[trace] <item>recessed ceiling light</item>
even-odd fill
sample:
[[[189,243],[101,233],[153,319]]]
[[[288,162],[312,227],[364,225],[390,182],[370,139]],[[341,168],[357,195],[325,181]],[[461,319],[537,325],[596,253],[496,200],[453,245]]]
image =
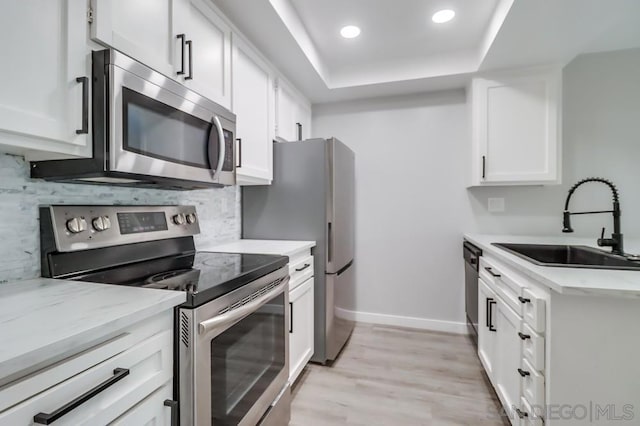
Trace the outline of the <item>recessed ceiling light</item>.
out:
[[[345,38],[349,39],[357,37],[360,35],[361,31],[359,27],[351,25],[349,25],[344,27],[340,30],[340,34]]]
[[[435,23],[445,23],[453,19],[455,15],[455,11],[449,9],[445,9],[437,12],[432,16],[432,21]]]

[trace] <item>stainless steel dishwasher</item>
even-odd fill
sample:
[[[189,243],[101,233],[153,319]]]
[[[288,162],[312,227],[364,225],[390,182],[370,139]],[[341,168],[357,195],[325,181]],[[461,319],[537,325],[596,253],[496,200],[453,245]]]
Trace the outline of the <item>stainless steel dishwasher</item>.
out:
[[[465,264],[465,306],[467,325],[471,337],[477,347],[478,331],[477,333],[478,319],[478,299],[479,259],[482,254],[482,250],[465,240],[463,243],[463,253]]]

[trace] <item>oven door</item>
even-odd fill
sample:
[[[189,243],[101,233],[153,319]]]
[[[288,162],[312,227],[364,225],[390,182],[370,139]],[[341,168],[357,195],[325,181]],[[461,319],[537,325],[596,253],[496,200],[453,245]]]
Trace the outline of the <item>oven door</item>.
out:
[[[133,71],[144,67],[134,61],[123,61],[131,67],[131,71],[114,64],[109,65],[110,122],[109,127],[109,167],[111,171],[227,185],[235,184],[235,168],[234,141],[235,123],[229,119],[232,115],[220,113],[220,106],[198,95],[166,77],[147,69],[147,77],[143,78]]]
[[[221,306],[219,299],[196,310],[193,326],[195,342],[193,356],[193,418],[183,417],[183,424],[210,425],[256,425],[288,383],[288,275],[274,282],[266,282],[269,291],[265,292],[265,283],[251,294],[242,295],[242,299],[249,300],[246,304],[205,320],[203,313],[214,306],[217,312]]]

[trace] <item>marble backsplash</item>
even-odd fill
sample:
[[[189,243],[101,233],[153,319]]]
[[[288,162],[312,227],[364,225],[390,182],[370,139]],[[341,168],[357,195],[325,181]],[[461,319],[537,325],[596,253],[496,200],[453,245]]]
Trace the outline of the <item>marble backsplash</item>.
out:
[[[178,191],[75,184],[62,184],[29,179],[28,163],[22,157],[0,154],[0,283],[16,280],[40,277],[39,218],[38,205],[60,204],[172,204],[195,205],[200,218],[201,235],[196,236],[196,244],[220,243],[239,239],[241,234],[240,187],[231,187],[192,191]]]

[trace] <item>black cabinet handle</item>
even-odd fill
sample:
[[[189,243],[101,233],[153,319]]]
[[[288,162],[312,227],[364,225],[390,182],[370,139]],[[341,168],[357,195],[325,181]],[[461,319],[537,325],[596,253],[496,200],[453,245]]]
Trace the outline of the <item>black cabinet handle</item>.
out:
[[[170,407],[171,411],[171,426],[177,426],[179,425],[178,421],[179,417],[179,410],[178,412],[179,405],[178,401],[168,399],[164,401],[164,406]]]
[[[520,368],[517,369],[517,370],[519,374],[523,377],[529,376],[531,373]]]
[[[293,333],[293,303],[291,302],[289,302],[290,308],[290,322],[289,333]]]
[[[185,73],[185,55],[186,35],[184,34],[179,34],[178,33],[177,38],[181,40],[181,68],[178,72],[177,70],[177,75],[184,75]]]
[[[296,123],[298,135],[297,139],[300,140],[302,140],[302,124],[298,122]]]
[[[328,222],[327,246],[327,258],[328,262],[332,262],[332,242],[333,244],[332,237],[332,223]]]
[[[486,177],[486,156],[483,155],[482,158],[482,179],[485,179]]]
[[[523,332],[518,332],[518,336],[523,340],[529,339],[532,337],[529,335],[521,333]]]
[[[54,411],[50,413],[39,413],[34,416],[34,423],[47,425],[54,422],[70,412],[107,389],[130,374],[129,369],[117,368],[113,372],[113,376],[107,380],[101,383],[94,388]]]
[[[188,80],[194,79],[193,78],[193,44],[192,40],[188,40],[184,43],[188,46],[189,50],[188,62],[189,68],[189,74],[183,79]]]
[[[238,143],[238,147],[237,151],[238,157],[238,162],[236,166],[236,168],[238,168],[242,167],[242,140],[241,138],[237,138],[236,140]]]
[[[295,270],[298,272],[302,271],[310,267],[312,265],[308,264],[306,264],[301,268],[296,268]]]
[[[496,331],[495,327],[493,327],[492,320],[491,322],[492,316],[492,305],[498,303],[492,298],[486,298],[486,325],[490,331]]]
[[[497,278],[501,277],[501,274],[500,274],[493,272],[492,268],[490,267],[485,267],[485,270],[494,277]]]
[[[521,411],[520,409],[516,408],[516,410],[515,410],[517,414],[520,419],[524,419],[523,418],[528,416],[528,413]]]
[[[76,129],[76,134],[88,134],[89,132],[88,126],[89,106],[89,78],[85,76],[81,77],[77,77],[75,81],[82,84],[82,125],[81,129]]]
[[[529,303],[532,301],[528,298],[526,298],[519,296],[518,299],[522,304]]]

